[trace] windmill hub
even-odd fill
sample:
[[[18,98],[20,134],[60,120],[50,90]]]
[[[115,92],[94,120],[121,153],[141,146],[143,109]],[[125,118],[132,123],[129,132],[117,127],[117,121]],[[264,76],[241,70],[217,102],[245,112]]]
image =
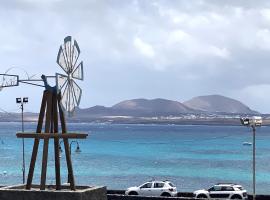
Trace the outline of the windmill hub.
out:
[[[72,75],[70,74],[68,74],[68,80],[70,81],[72,79]]]

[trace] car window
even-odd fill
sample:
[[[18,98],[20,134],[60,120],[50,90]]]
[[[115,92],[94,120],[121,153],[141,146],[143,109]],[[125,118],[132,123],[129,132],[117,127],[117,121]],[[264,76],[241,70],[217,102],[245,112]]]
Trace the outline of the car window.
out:
[[[243,190],[243,187],[239,186],[240,187],[234,187],[237,188],[239,190]]]
[[[209,189],[207,190],[210,191],[221,191],[221,187],[219,186],[216,186],[212,187]]]
[[[221,190],[224,191],[234,191],[233,187],[227,186],[226,187],[222,187]]]
[[[171,187],[175,187],[175,185],[171,183],[168,183]]]
[[[152,187],[152,183],[147,183],[143,185],[139,188],[151,188]]]
[[[165,183],[157,182],[155,183],[154,184],[154,188],[163,188],[164,184]]]

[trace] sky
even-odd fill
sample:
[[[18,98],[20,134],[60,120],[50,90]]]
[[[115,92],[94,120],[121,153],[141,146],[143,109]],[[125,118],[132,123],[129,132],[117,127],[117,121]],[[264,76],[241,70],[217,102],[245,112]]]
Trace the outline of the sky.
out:
[[[20,79],[29,76],[39,78],[42,74],[51,75],[64,72],[55,62],[59,47],[66,36],[70,35],[77,40],[81,50],[80,58],[84,63],[85,81],[76,81],[83,90],[83,94],[80,107],[85,108],[96,105],[112,106],[122,100],[138,98],[164,98],[183,102],[196,96],[218,94],[239,100],[253,109],[263,113],[270,113],[270,0],[264,0],[257,1],[251,0],[162,0],[158,1],[150,0],[50,0],[14,0],[6,1],[2,0],[0,6],[0,73],[4,73],[9,69],[8,73],[20,75]],[[24,85],[16,87],[3,89],[0,93],[0,109],[11,112],[17,112],[19,108],[15,101],[16,97],[29,97],[29,104],[25,106],[26,111],[39,111],[43,88]]]

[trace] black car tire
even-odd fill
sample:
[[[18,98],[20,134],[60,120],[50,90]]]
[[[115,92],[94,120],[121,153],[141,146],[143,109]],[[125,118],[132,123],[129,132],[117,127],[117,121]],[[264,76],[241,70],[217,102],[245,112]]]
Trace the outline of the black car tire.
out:
[[[230,198],[233,199],[241,199],[243,198],[239,195],[234,195]]]
[[[138,195],[138,193],[134,191],[132,191],[127,194],[129,195]]]
[[[166,192],[165,192],[161,194],[161,196],[168,197],[172,196],[168,193]]]
[[[199,198],[206,198],[208,197],[204,194],[200,194],[196,197]]]

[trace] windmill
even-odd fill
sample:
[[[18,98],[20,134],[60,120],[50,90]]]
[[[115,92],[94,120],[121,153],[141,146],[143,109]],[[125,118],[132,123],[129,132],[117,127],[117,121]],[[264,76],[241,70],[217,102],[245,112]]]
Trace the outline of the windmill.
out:
[[[68,177],[70,185],[70,189],[74,190],[76,189],[68,140],[73,138],[78,139],[84,139],[89,135],[82,133],[68,133],[67,130],[65,118],[65,111],[69,113],[73,113],[75,109],[80,103],[82,93],[82,89],[77,85],[76,80],[83,80],[83,62],[78,62],[80,51],[78,44],[71,36],[67,36],[64,40],[64,44],[60,46],[58,53],[57,60],[58,65],[63,69],[64,73],[56,73],[55,76],[48,76],[42,75],[40,79],[20,79],[18,75],[8,74],[0,74],[0,91],[4,88],[17,86],[21,83],[28,84],[45,88],[41,104],[37,127],[35,133],[18,133],[16,134],[18,138],[33,138],[34,142],[30,164],[26,186],[26,189],[31,189],[38,149],[40,140],[44,140],[43,148],[42,165],[40,183],[40,190],[45,190],[46,184],[46,179],[48,155],[49,138],[54,140],[55,167],[56,185],[56,190],[61,190],[60,162],[59,149],[59,140],[63,139],[65,150],[66,160],[68,172]],[[55,79],[55,86],[50,86],[48,79]],[[60,120],[61,129],[61,133],[59,133],[58,121]],[[45,121],[44,131],[43,129],[43,121]]]

